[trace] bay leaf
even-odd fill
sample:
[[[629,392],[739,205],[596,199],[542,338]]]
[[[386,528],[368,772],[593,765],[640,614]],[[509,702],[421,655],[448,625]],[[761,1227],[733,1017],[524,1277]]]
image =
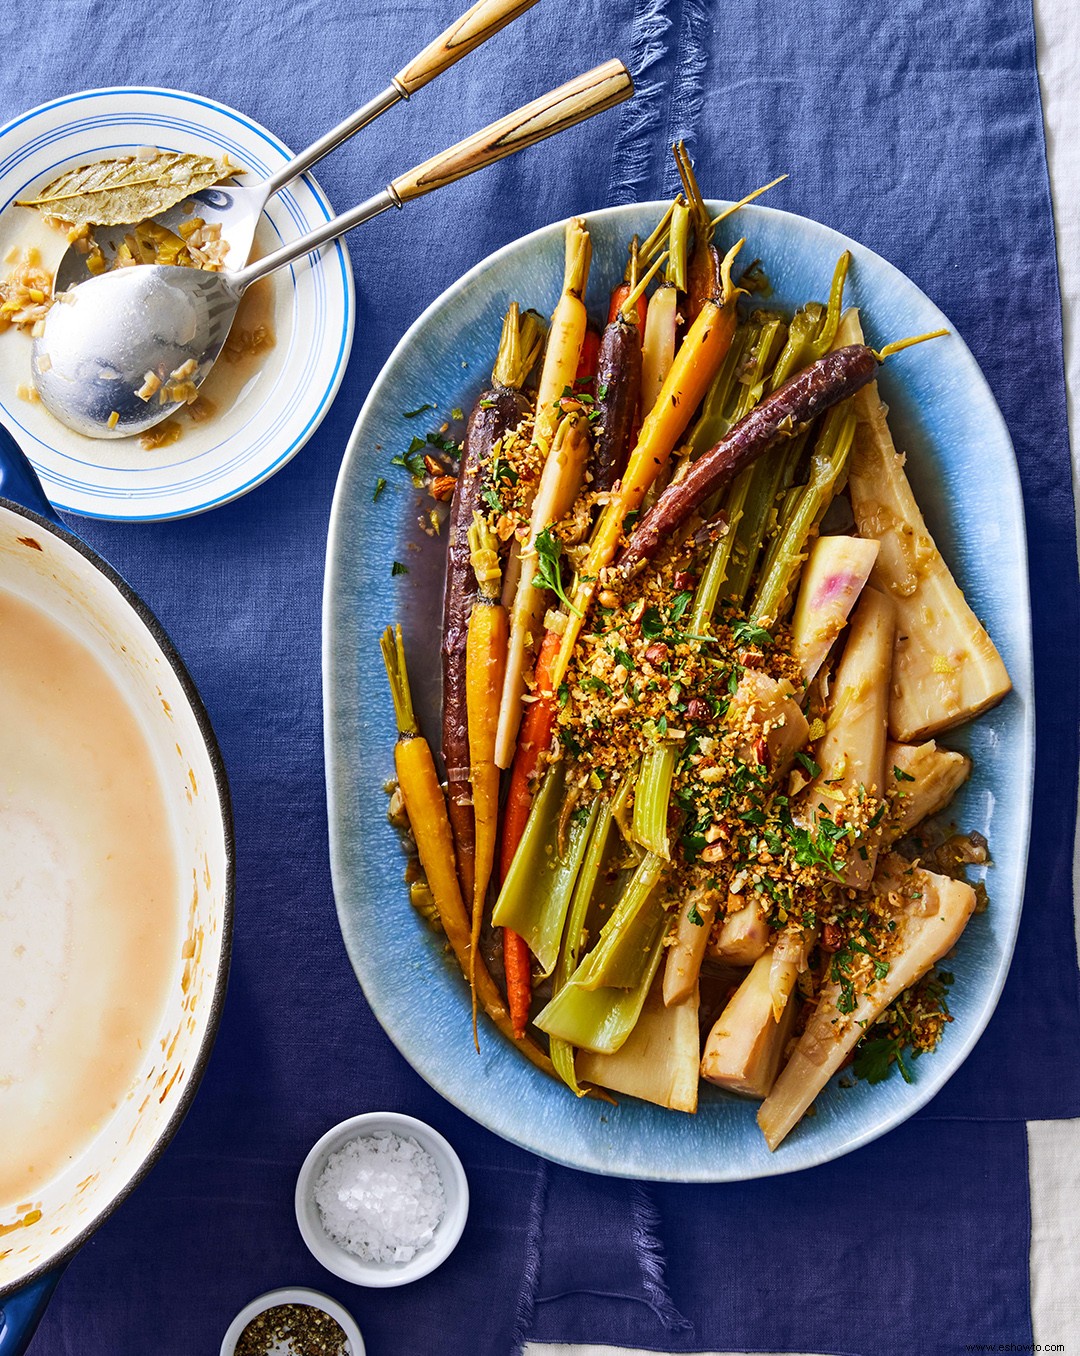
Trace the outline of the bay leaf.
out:
[[[190,196],[243,171],[227,159],[185,153],[157,151],[149,157],[130,156],[97,161],[64,172],[35,197],[19,200],[18,205],[36,208],[78,226],[129,225],[160,214]]]

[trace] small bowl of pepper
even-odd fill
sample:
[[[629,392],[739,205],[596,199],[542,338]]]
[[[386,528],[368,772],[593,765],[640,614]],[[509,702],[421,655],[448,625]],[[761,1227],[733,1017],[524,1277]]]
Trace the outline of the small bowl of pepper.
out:
[[[322,1293],[303,1288],[284,1288],[262,1294],[239,1312],[224,1336],[219,1356],[279,1356],[283,1352],[293,1356],[365,1356],[365,1344],[354,1319],[342,1305]]]

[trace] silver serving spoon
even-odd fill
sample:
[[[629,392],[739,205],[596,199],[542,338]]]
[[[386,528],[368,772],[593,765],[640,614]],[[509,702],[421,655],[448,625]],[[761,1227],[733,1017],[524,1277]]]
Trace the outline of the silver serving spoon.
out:
[[[221,225],[221,237],[228,247],[227,259],[239,265],[248,261],[258,220],[268,200],[329,153],[398,102],[407,99],[534,5],[538,0],[479,0],[394,76],[387,88],[261,183],[249,186],[221,185],[197,193],[198,213],[209,225]],[[55,274],[54,291],[59,293],[94,276],[87,267],[88,255],[68,246]],[[93,228],[95,241],[111,257],[131,229],[129,225]],[[174,232],[191,217],[190,199],[156,216],[154,220]]]
[[[158,423],[191,397],[208,375],[226,340],[242,295],[251,284],[390,208],[433,191],[622,102],[633,93],[633,81],[621,61],[611,60],[545,95],[394,179],[387,189],[294,242],[237,271],[212,272],[177,266],[145,265],[120,269],[86,281],[57,297],[32,348],[33,381],[48,411],[70,428],[91,438],[118,438],[140,433]]]

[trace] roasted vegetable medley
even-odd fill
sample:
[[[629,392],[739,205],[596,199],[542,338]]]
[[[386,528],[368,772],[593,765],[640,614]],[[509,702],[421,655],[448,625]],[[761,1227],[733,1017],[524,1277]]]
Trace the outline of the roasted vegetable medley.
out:
[[[568,224],[562,293],[549,323],[513,304],[506,315],[491,385],[473,409],[455,467],[428,458],[432,496],[451,499],[442,652],[445,785],[413,715],[400,628],[382,641],[399,725],[396,802],[419,860],[413,890],[445,933],[478,1006],[523,1054],[579,1095],[629,1094],[682,1112],[696,1111],[700,1079],[760,1102],[759,1125],[774,1150],[841,1067],[874,1083],[936,1046],[948,1021],[948,973],[938,968],[986,895],[964,879],[964,867],[987,862],[986,843],[926,829],[970,774],[970,760],[934,740],[1000,700],[1011,687],[1003,662],[930,537],[891,437],[875,379],[881,363],[929,334],[870,349],[855,311],[842,304],[850,256],[838,259],[828,297],[786,314],[767,300],[767,260],[749,263],[742,239],[723,248],[711,220],[683,148],[675,148],[684,188],[647,240],[629,242],[625,280],[612,294],[602,332],[591,327],[586,295],[592,248],[586,221]]]

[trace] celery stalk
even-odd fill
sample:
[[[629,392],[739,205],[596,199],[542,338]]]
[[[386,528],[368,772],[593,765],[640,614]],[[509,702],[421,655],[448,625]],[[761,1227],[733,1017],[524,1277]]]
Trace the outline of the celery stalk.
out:
[[[634,840],[648,851],[666,860],[670,860],[671,855],[668,831],[668,816],[671,787],[675,764],[675,748],[670,744],[657,743],[649,747],[643,757],[638,777],[633,810],[632,833]]]
[[[615,821],[613,800],[603,802],[595,820],[575,886],[567,918],[563,944],[553,975],[553,993],[558,995],[576,969],[585,934],[586,919],[602,865],[611,841],[611,831]],[[553,1036],[550,1040],[550,1056],[557,1073],[577,1096],[585,1095],[576,1078],[573,1045]],[[629,791],[632,782],[625,778],[622,789]]]
[[[749,350],[757,334],[757,326],[752,322],[738,327],[730,348],[704,399],[701,414],[692,429],[687,440],[693,456],[712,447],[724,437],[734,422],[731,417],[737,374],[744,356]]]
[[[493,926],[511,928],[524,938],[538,961],[541,975],[550,975],[557,961],[570,899],[593,824],[599,811],[598,799],[585,811],[572,816],[564,854],[558,852],[558,829],[565,791],[565,767],[559,762],[551,767],[535,799],[521,841],[498,898],[492,917]]]
[[[810,480],[792,500],[790,512],[786,512],[750,609],[751,619],[775,621],[779,619],[800,572],[808,540],[827,508],[845,472],[854,437],[856,421],[851,401],[847,400],[834,408],[825,416],[812,458]]]
[[[666,923],[666,914],[658,888],[668,863],[650,852],[642,860],[625,886],[613,912],[601,930],[596,944],[574,972],[570,982],[591,990],[603,987],[630,988],[640,980],[650,937],[657,923]]]
[[[660,925],[652,939],[641,978],[633,988],[603,988],[587,990],[573,983],[567,985],[537,1017],[536,1024],[548,1033],[553,1042],[558,1039],[595,1053],[609,1054],[619,1050],[636,1026],[662,957],[665,927]]]

